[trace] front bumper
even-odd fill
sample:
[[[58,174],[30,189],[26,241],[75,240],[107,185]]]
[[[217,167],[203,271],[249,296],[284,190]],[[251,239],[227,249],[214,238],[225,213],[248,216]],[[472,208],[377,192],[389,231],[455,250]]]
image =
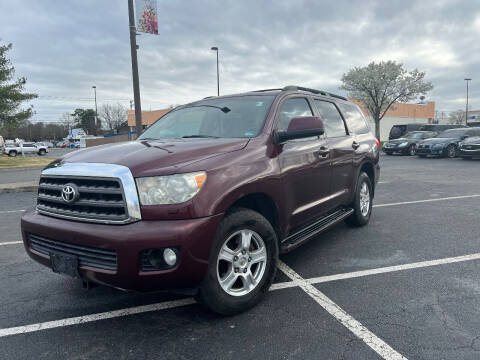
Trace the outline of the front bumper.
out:
[[[208,267],[210,251],[217,227],[222,219],[223,214],[197,219],[165,221],[140,221],[125,225],[108,225],[69,221],[38,214],[35,209],[26,212],[22,217],[21,226],[24,245],[28,255],[34,260],[46,266],[51,268],[50,256],[35,251],[30,247],[29,234],[31,234],[74,245],[86,246],[115,251],[117,255],[117,270],[107,270],[86,266],[80,266],[79,273],[83,279],[126,290],[143,291],[178,288],[190,288],[198,286],[203,279]],[[154,271],[141,271],[140,262],[140,254],[143,250],[164,247],[180,247],[180,259],[173,269]]]
[[[404,154],[408,153],[409,146],[404,146],[400,147],[396,146],[394,147],[390,147],[385,146],[384,145],[383,150],[385,153],[399,153]]]
[[[460,156],[465,157],[480,157],[480,149],[468,149],[461,147],[459,150],[459,152]]]
[[[417,147],[416,150],[416,154],[419,155],[426,155],[439,156],[443,156],[444,154],[445,149],[444,147],[438,148],[429,147],[427,148],[421,147]]]

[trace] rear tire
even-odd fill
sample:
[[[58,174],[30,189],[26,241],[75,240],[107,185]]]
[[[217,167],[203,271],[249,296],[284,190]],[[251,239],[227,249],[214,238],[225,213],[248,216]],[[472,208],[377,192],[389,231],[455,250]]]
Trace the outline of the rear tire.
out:
[[[17,152],[15,151],[10,151],[8,155],[11,157],[16,157],[17,156]]]
[[[223,315],[231,315],[242,312],[256,305],[266,294],[275,276],[279,251],[276,233],[268,220],[256,211],[243,208],[235,208],[222,220],[214,239],[210,256],[208,270],[197,295],[197,300],[211,311]]]
[[[354,213],[348,217],[345,221],[348,225],[358,227],[366,225],[369,221],[371,216],[372,208],[372,184],[370,179],[368,175],[363,171],[359,176],[357,183],[355,197],[353,202],[351,206],[354,210]]]

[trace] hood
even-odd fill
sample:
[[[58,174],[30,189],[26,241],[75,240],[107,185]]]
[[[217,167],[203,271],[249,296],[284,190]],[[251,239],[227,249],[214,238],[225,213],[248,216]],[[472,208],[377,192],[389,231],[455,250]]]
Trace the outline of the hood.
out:
[[[464,140],[463,141],[464,144],[480,144],[480,136],[475,136],[473,137],[469,137]]]
[[[64,162],[105,163],[127,166],[130,169],[134,177],[145,176],[151,176],[175,173],[181,167],[207,158],[242,149],[247,145],[249,139],[170,139],[166,140],[132,141],[97,146],[81,150],[68,154],[61,159]]]
[[[395,144],[399,144],[404,142],[413,143],[411,142],[416,142],[416,139],[399,138],[396,139],[388,141],[388,143]]]
[[[435,144],[440,144],[454,142],[460,140],[456,138],[429,138],[431,139],[427,139],[421,142],[421,144],[426,144],[430,145]]]

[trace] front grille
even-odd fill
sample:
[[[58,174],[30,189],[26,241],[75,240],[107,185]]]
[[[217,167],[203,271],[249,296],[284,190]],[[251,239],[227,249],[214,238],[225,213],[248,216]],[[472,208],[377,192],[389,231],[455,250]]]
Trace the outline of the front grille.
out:
[[[461,147],[469,150],[480,150],[480,144],[473,144],[471,145],[464,145]]]
[[[117,269],[117,256],[115,251],[80,245],[76,245],[45,238],[37,235],[30,234],[29,236],[30,248],[35,251],[48,256],[53,252],[66,254],[76,256],[78,259],[80,267],[88,267],[116,271]]]
[[[37,210],[41,213],[57,217],[81,221],[99,222],[108,223],[124,223],[128,218],[128,212],[121,183],[119,179],[113,178],[98,178],[82,177],[60,176],[44,176],[40,179],[38,191]],[[63,187],[68,184],[73,184],[78,192],[78,197],[74,202],[70,203],[63,200],[61,195]]]

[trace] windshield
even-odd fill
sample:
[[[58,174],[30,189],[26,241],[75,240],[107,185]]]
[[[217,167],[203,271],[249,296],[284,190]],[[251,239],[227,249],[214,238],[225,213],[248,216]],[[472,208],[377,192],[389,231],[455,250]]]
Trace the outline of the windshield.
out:
[[[404,136],[406,138],[417,139],[421,139],[423,134],[424,133],[409,133]]]
[[[164,116],[144,132],[138,140],[153,139],[192,138],[249,138],[257,136],[263,127],[266,117],[275,96],[263,95],[265,96],[246,96],[232,97],[220,99],[216,98],[205,100],[189,105],[174,110]]]
[[[465,135],[466,131],[466,129],[449,129],[451,130],[446,130],[442,132],[435,137],[439,138],[459,138],[464,135]]]

